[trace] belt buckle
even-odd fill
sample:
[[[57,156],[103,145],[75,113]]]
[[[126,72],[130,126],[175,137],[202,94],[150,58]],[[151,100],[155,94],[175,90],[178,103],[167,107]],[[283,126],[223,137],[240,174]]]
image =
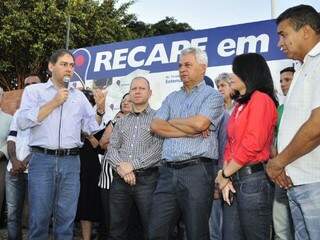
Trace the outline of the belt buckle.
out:
[[[58,156],[64,156],[64,149],[59,149],[55,150],[55,155]]]

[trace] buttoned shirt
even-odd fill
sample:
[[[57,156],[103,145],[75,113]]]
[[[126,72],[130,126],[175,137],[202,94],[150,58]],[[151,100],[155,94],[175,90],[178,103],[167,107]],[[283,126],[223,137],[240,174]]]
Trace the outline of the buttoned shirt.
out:
[[[305,57],[303,63],[298,71],[295,72],[291,85],[285,100],[283,114],[280,123],[278,135],[278,149],[280,153],[291,141],[300,128],[308,119],[313,109],[320,107],[320,42],[318,42]],[[294,185],[308,184],[309,183],[320,182],[320,147],[318,146],[312,151],[304,155],[293,162],[286,166],[286,173],[292,180]]]
[[[225,152],[225,157],[224,161],[229,162],[233,160],[242,166],[267,161],[270,157],[270,152],[273,141],[277,118],[277,113],[276,106],[272,99],[265,93],[256,90],[252,94],[249,101],[244,104],[237,104],[229,119],[227,130],[228,137]]]
[[[111,164],[114,169],[120,162],[130,162],[133,166],[134,169],[144,169],[156,165],[160,161],[161,157],[162,142],[163,142],[162,138],[150,132],[150,125],[154,115],[155,111],[148,106],[145,110],[138,114],[134,113],[130,113],[118,120],[112,132],[106,158]]]
[[[49,82],[32,85],[24,89],[20,110],[17,120],[19,128],[23,129],[30,128],[30,137],[29,146],[38,146],[51,149],[57,149],[81,147],[83,143],[81,142],[80,135],[81,131],[90,134],[99,129],[99,125],[96,121],[96,114],[93,108],[83,93],[72,86],[69,86],[69,94],[67,100],[61,105],[53,110],[43,121],[39,122],[37,120],[40,108],[54,98],[58,90],[53,84],[51,80],[47,80]]]
[[[193,116],[200,115],[207,117],[211,122],[209,129],[210,133],[209,137],[204,137],[200,134],[193,137],[169,138],[165,138],[163,145],[162,158],[168,161],[180,161],[189,159],[195,157],[205,157],[213,159],[218,159],[219,156],[217,135],[218,135],[217,127],[218,127],[224,111],[224,103],[222,95],[217,91],[211,87],[206,85],[204,81],[202,81],[197,85],[188,93],[183,87],[178,91],[176,91],[167,96],[162,105],[155,115],[155,117],[166,121],[180,118],[185,119]]]
[[[7,137],[9,133],[10,124],[12,119],[12,116],[4,112],[0,109],[0,151],[3,152],[6,157],[7,158],[8,158],[7,147]]]
[[[22,161],[26,159],[26,158],[30,153],[30,149],[28,145],[29,143],[30,129],[28,129],[22,130],[18,128],[17,121],[17,117],[19,110],[14,114],[10,127],[10,131],[8,136],[7,141],[11,141],[15,142],[16,150],[15,148],[17,160]],[[11,161],[9,161],[7,166],[7,170],[10,171],[12,167],[12,165]],[[27,169],[23,172],[27,173]]]

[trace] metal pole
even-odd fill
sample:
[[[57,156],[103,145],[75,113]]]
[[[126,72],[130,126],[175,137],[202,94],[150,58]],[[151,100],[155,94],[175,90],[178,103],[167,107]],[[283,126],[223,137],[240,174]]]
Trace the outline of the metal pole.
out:
[[[69,43],[70,33],[70,29],[71,21],[70,14],[68,14],[67,22],[67,26],[66,41],[66,48],[68,51],[69,47]]]
[[[276,1],[278,0],[271,0],[271,19],[275,19],[276,17]]]

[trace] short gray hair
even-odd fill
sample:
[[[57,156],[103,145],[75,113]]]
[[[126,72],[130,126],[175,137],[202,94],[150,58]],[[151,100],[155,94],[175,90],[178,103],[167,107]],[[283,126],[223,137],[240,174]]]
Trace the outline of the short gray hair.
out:
[[[0,97],[2,97],[4,92],[3,88],[1,86],[0,88]]]
[[[225,72],[224,73],[220,73],[215,79],[215,81],[214,79],[216,85],[220,84],[218,83],[222,81],[229,83],[227,84],[231,84],[230,83],[229,81],[231,80],[230,74]]]
[[[208,58],[207,53],[199,48],[191,47],[189,48],[183,49],[180,54],[180,58],[188,54],[193,54],[195,57],[197,63],[199,64],[203,64],[207,66],[208,66]]]

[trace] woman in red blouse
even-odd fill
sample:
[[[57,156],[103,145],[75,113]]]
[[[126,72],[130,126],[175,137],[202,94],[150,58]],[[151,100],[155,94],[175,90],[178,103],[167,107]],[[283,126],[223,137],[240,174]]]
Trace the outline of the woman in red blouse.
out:
[[[270,152],[274,134],[277,118],[277,113],[276,108],[278,103],[275,96],[273,82],[269,68],[265,60],[261,55],[253,53],[236,56],[232,64],[233,73],[231,79],[231,87],[237,92],[235,99],[237,103],[228,123],[227,130],[228,137],[225,152],[223,170],[219,171],[216,180],[222,190],[223,197],[226,203],[224,204],[223,239],[230,239],[263,240],[270,239],[272,226],[272,205],[274,189],[265,172],[264,168],[264,164],[270,157]]]

